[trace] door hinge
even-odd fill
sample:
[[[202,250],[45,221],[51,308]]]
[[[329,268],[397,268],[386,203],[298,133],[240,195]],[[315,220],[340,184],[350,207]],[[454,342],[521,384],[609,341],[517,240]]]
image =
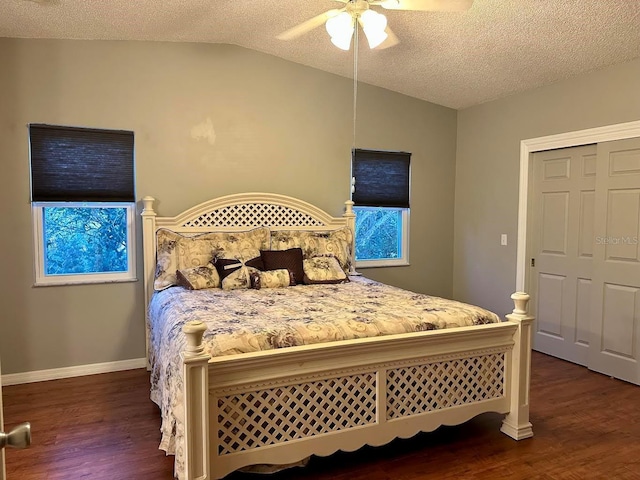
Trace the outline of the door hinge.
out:
[[[531,267],[535,267],[535,258],[531,258]]]

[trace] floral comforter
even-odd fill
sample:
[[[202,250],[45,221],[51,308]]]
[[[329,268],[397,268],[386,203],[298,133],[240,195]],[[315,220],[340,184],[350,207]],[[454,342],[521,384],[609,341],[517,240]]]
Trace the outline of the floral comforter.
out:
[[[248,289],[225,291],[218,289],[192,290],[175,287],[155,293],[149,307],[151,382],[151,399],[160,406],[162,414],[162,437],[160,448],[176,456],[176,476],[181,479],[183,470],[183,412],[181,366],[180,353],[186,348],[182,326],[192,319],[206,322],[207,330],[204,335],[206,350],[213,356],[227,355],[299,345],[499,322],[497,315],[481,308],[445,299],[415,293],[379,283],[364,277],[351,277],[351,282],[342,284],[318,285],[301,285],[292,287],[254,290]]]

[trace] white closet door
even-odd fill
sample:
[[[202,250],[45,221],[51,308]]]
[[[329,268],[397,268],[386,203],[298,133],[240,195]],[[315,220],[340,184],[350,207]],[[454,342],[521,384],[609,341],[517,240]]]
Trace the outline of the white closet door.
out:
[[[598,149],[595,209],[593,271],[591,312],[592,310],[591,335],[588,362],[589,368],[640,385],[640,138],[624,140],[600,143]]]
[[[531,259],[529,288],[533,299],[532,308],[535,316],[533,349],[582,365],[587,365],[588,360],[592,258],[593,254],[593,228],[596,175],[596,145],[578,147],[540,152],[533,154],[534,171],[533,175],[529,250]]]

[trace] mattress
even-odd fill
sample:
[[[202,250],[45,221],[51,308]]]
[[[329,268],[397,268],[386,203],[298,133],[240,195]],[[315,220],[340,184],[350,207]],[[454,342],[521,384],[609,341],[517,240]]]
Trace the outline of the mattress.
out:
[[[231,355],[280,348],[403,333],[494,323],[501,321],[497,315],[482,308],[450,300],[411,292],[377,282],[361,276],[352,276],[350,282],[341,284],[301,285],[286,288],[223,290],[219,289],[187,290],[181,287],[174,287],[155,293],[149,305],[149,355],[151,366],[151,399],[160,406],[162,414],[162,437],[160,448],[181,458],[183,407],[180,353],[186,348],[182,326],[190,320],[201,320],[208,326],[203,338],[206,352],[214,356]]]

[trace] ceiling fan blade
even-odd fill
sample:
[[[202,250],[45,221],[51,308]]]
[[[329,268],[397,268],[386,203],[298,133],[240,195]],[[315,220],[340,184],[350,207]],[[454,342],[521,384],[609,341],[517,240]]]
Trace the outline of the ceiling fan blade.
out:
[[[389,27],[385,28],[385,33],[387,33],[387,37],[377,48],[376,46],[376,50],[386,49],[394,46],[398,44],[399,43],[399,39]]]
[[[466,11],[472,6],[473,0],[382,0],[378,4],[386,9],[395,10],[433,11]]]
[[[275,37],[281,40],[291,40],[300,36],[322,25],[330,18],[337,15],[345,9],[333,9],[316,16],[290,29],[283,32]]]

